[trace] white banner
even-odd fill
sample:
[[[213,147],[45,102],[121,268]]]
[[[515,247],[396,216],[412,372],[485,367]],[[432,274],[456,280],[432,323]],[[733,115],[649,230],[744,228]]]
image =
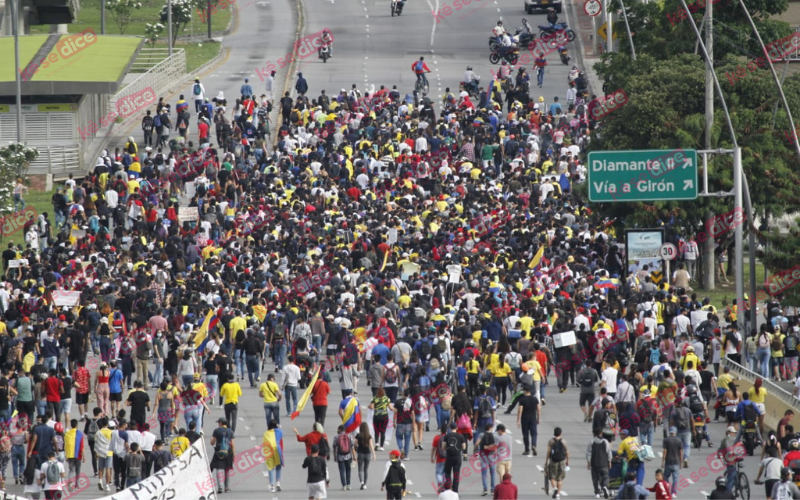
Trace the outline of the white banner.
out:
[[[181,207],[178,217],[179,222],[182,223],[185,221],[193,222],[198,220],[199,216],[198,215],[198,207]]]
[[[209,462],[202,439],[196,442],[177,459],[173,460],[169,465],[148,478],[111,496],[103,497],[98,500],[144,500],[154,498],[158,499],[191,500],[217,500],[217,495],[213,488],[206,492],[204,487],[199,488],[195,483],[210,476]]]
[[[55,305],[61,307],[73,307],[78,305],[80,300],[81,292],[79,291],[74,291],[56,290],[58,291],[53,291],[51,295],[53,299]]]

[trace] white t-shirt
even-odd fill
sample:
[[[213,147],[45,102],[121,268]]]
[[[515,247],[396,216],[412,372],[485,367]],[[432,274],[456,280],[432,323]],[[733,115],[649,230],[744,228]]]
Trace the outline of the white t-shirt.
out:
[[[605,382],[605,388],[609,391],[607,392],[616,393],[617,391],[617,379],[618,371],[612,367],[607,367],[602,373],[601,381]]]
[[[49,460],[41,465],[41,475],[40,477],[44,478],[44,490],[54,490],[61,491],[62,489],[63,481],[60,480],[59,482],[54,484],[49,482],[47,479],[47,472],[48,468],[53,466],[58,467],[59,471],[59,478],[65,473],[64,467],[60,462],[56,461],[49,461]]]

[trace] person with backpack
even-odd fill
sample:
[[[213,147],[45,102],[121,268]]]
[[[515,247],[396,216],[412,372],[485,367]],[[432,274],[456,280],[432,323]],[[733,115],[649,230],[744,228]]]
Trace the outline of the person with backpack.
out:
[[[220,469],[224,478],[224,490],[226,493],[231,491],[229,485],[229,479],[230,473],[233,469],[233,460],[235,453],[234,434],[228,427],[228,421],[224,417],[218,418],[218,427],[213,432],[210,443],[214,450],[214,454],[211,461],[210,468],[214,473],[214,477],[217,487],[217,494],[223,493],[223,481],[220,477]]]
[[[402,458],[407,459],[412,440],[413,428],[413,419],[414,421],[409,389],[404,389],[403,395],[394,401],[390,408],[394,415],[395,436],[398,448],[402,451]]]
[[[442,435],[436,445],[437,455],[445,457],[444,470],[444,483],[448,483],[452,484],[452,491],[458,494],[458,489],[460,481],[462,460],[467,454],[467,442],[464,436],[457,432],[457,425],[453,421],[449,426],[447,432]]]
[[[577,374],[577,381],[580,386],[579,403],[581,409],[584,415],[584,422],[588,422],[592,420],[593,406],[596,396],[596,389],[597,385],[600,381],[600,376],[594,368],[592,358],[585,360],[585,367]]]
[[[589,443],[586,450],[587,468],[591,471],[592,481],[596,497],[602,494],[607,498],[609,497],[609,471],[612,459],[612,448],[609,442],[603,438],[601,430],[595,429],[594,437]]]
[[[56,456],[54,452],[49,452],[47,456],[47,460],[41,465],[39,481],[45,493],[45,499],[50,500],[60,500],[62,496],[65,473],[63,464],[57,461]]]
[[[473,443],[477,443],[483,431],[487,425],[493,426],[496,418],[496,401],[487,392],[486,386],[481,385],[478,390],[479,396],[474,400],[473,409],[473,428],[475,431],[473,439]]]
[[[351,472],[351,466],[353,459],[353,449],[354,445],[352,437],[347,433],[344,425],[340,425],[337,430],[337,435],[334,440],[332,447],[334,456],[338,466],[343,491],[350,490]]]
[[[636,472],[632,471],[626,473],[625,480],[623,484],[620,487],[617,493],[616,498],[620,500],[637,500],[648,497],[650,492],[645,488],[637,483],[637,477]]]
[[[383,451],[384,444],[389,421],[389,408],[391,400],[386,396],[383,387],[378,387],[376,395],[369,404],[368,408],[373,410],[373,427],[378,451]]]
[[[497,456],[496,452],[499,444],[494,433],[492,432],[493,424],[487,424],[476,446],[477,452],[481,457],[480,466],[481,464],[481,473],[483,489],[483,496],[487,496],[489,491],[494,491],[496,484],[496,475],[495,466],[497,462]],[[487,474],[491,479],[491,489],[488,488],[487,481]]]
[[[689,403],[688,398],[683,401],[682,405],[677,399],[665,423],[665,425],[676,428],[678,438],[682,441],[683,449],[683,468],[688,467],[692,440],[692,438],[696,431],[692,421],[692,410],[688,407]]]
[[[405,497],[407,483],[405,467],[400,460],[401,452],[398,450],[392,450],[390,453],[390,461],[385,469],[384,476],[381,486],[381,491],[387,491],[387,500],[401,500]]]
[[[781,469],[781,476],[780,481],[775,483],[768,498],[775,500],[779,500],[800,499],[800,488],[798,488],[792,479],[794,475],[792,469],[785,467]]]
[[[644,461],[639,457],[640,445],[637,437],[631,435],[630,429],[621,429],[620,434],[622,439],[617,451],[617,455],[624,457],[628,464],[627,471],[636,471],[637,479],[637,484],[642,485],[645,477],[645,470]]]
[[[755,354],[755,358],[759,366],[758,370],[762,378],[769,378],[771,353],[770,346],[771,339],[770,335],[767,331],[767,324],[761,324],[760,331],[756,339],[756,343],[757,349]]]
[[[639,433],[643,445],[653,445],[654,430],[658,423],[658,405],[656,400],[651,395],[650,390],[645,390],[641,395],[636,405],[636,412],[639,416]]]
[[[145,115],[142,120],[141,124],[141,128],[144,135],[143,146],[153,146],[152,140],[152,136],[154,128],[154,119],[151,115],[151,110],[147,110]]]
[[[798,351],[798,347],[800,347],[800,337],[798,333],[800,331],[800,327],[794,325],[787,332],[783,341],[784,343],[784,364],[786,380],[795,380],[798,369],[798,358],[800,355],[800,351]]]
[[[755,428],[757,443],[763,443],[762,435],[757,424],[764,414],[758,406],[750,400],[750,392],[743,392],[741,396],[743,400],[737,406],[735,415],[736,421],[740,424],[734,442],[739,443],[747,427],[753,425]]]
[[[562,488],[563,482],[566,476],[566,468],[569,467],[569,451],[567,442],[563,439],[561,426],[554,429],[554,437],[548,441],[547,450],[544,467],[547,471],[547,475],[554,491],[553,496],[554,499],[560,499],[559,493]]]
[[[199,78],[195,78],[194,83],[192,87],[192,95],[194,99],[195,105],[195,112],[200,113],[202,107],[205,99],[205,89]]]
[[[308,469],[307,476],[307,497],[311,500],[320,500],[327,497],[326,486],[330,483],[327,480],[327,468],[326,459],[320,456],[320,447],[317,443],[310,446],[310,455],[306,456],[302,465],[303,469]]]

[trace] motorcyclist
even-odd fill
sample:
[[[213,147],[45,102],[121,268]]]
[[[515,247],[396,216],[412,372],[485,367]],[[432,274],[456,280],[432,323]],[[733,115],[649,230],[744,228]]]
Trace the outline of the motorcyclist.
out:
[[[711,499],[734,499],[732,492],[727,490],[727,482],[725,477],[720,477],[715,480],[716,489],[712,491],[708,498]]]
[[[784,466],[788,467],[791,462],[796,460],[800,460],[800,442],[796,439],[791,439],[788,444],[788,452],[784,458]]]
[[[693,419],[698,417],[702,417],[704,421],[704,424],[702,428],[702,436],[708,443],[709,448],[714,446],[707,429],[706,421],[709,421],[706,401],[704,401],[700,392],[691,376],[686,376],[685,380],[687,395]]]
[[[332,58],[332,47],[333,41],[332,36],[329,30],[325,29],[322,34],[321,40],[322,44],[318,51],[318,55],[322,56],[321,55],[322,47],[327,46],[328,48],[328,55]]]
[[[504,31],[504,33],[496,37],[496,41],[499,49],[499,53],[502,58],[513,48],[513,43],[508,33]]]
[[[572,83],[573,82],[577,79],[580,73],[577,66],[573,65],[571,70],[569,72],[568,78],[568,82]]]
[[[501,81],[501,82],[509,77],[513,69],[509,66],[507,61],[503,60],[500,68],[497,73],[497,79]]]
[[[527,32],[528,34],[532,35],[534,34],[532,29],[527,19],[523,18],[522,21],[523,26]]]
[[[396,4],[395,9],[396,12],[402,12],[404,6],[405,0],[392,0],[392,2]]]
[[[757,440],[757,444],[762,443],[762,438],[757,424],[758,416],[762,414],[761,410],[749,399],[749,393],[745,392],[742,395],[743,401],[737,406],[736,415],[737,420],[741,420],[741,424],[737,433],[735,441],[737,443],[742,441],[740,441],[745,430],[748,426],[755,427],[755,429]]]
[[[524,67],[520,67],[516,76],[515,79],[516,86],[521,89],[524,94],[528,94],[529,90],[529,83],[530,77],[526,71]]]
[[[426,86],[428,83],[425,73],[430,73],[431,71],[424,62],[424,58],[422,55],[417,62],[412,63],[412,69],[415,73],[418,81],[422,80]]]
[[[556,27],[555,26],[558,22],[558,16],[554,8],[550,7],[552,8],[548,8],[548,12],[546,18],[551,27],[552,28]]]
[[[465,84],[465,90],[471,93],[477,93],[480,78],[473,70],[472,66],[467,66],[465,71],[463,80]]]

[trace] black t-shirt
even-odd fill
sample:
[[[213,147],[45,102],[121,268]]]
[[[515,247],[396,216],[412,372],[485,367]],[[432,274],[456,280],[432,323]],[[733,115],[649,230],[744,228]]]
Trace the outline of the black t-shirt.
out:
[[[307,478],[307,483],[316,483],[325,481],[326,475],[325,473],[326,469],[326,463],[324,458],[319,456],[314,457],[312,456],[305,457],[302,467],[308,469]]]
[[[188,430],[186,433],[186,437],[190,442],[192,444],[198,440],[201,436],[198,432],[192,430]]]
[[[208,375],[214,375],[218,374],[218,368],[219,366],[216,359],[207,359],[204,363],[204,368]]]
[[[131,415],[140,416],[146,414],[147,403],[149,403],[150,399],[149,395],[144,391],[132,391],[129,395],[127,400],[131,402]]]
[[[23,340],[23,355],[34,351],[37,343],[37,337],[25,337]]]
[[[699,372],[701,378],[700,391],[710,392],[712,389],[711,383],[714,376],[715,375],[707,370],[703,370]]]
[[[526,419],[531,418],[536,418],[539,402],[537,398],[532,395],[524,395],[519,398],[518,403],[523,410],[522,418]]]
[[[3,251],[2,256],[3,262],[5,267],[7,267],[10,260],[12,260],[16,259],[16,257],[17,253],[13,250],[9,249],[5,249],[7,250]]]
[[[404,407],[406,399],[404,398],[399,398],[394,404],[394,406],[397,411],[396,415],[397,417],[397,424],[408,424],[412,423],[412,410],[410,409],[406,410]]]
[[[73,379],[69,376],[65,377],[61,379],[63,387],[63,392],[62,399],[71,399],[71,394],[73,383]]]

